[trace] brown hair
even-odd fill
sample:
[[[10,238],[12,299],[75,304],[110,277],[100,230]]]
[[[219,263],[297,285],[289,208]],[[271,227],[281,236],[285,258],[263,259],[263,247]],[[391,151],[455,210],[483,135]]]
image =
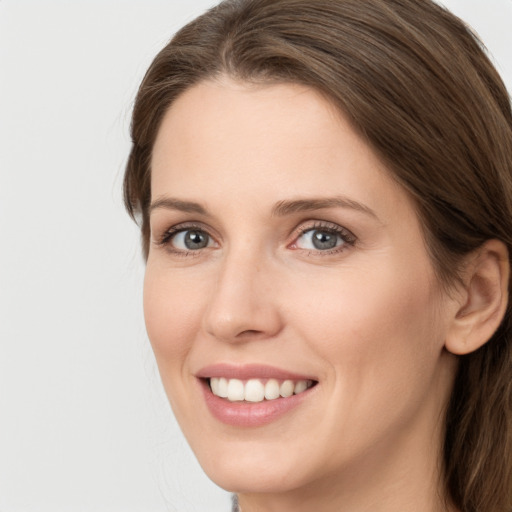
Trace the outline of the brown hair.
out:
[[[126,207],[132,216],[140,213],[144,255],[148,255],[151,153],[162,117],[173,101],[185,90],[202,80],[222,75],[249,82],[291,82],[313,87],[328,97],[340,109],[383,160],[394,177],[410,194],[422,219],[427,246],[441,282],[451,284],[458,276],[458,265],[462,257],[493,237],[504,242],[512,253],[512,116],[508,92],[475,35],[457,18],[430,0],[226,0],[180,30],[154,60],[142,83],[134,107],[132,125],[133,144],[126,169],[124,189]],[[446,418],[444,469],[447,495],[462,512],[512,512],[512,311],[510,301],[505,318],[492,339],[476,352],[462,356]]]

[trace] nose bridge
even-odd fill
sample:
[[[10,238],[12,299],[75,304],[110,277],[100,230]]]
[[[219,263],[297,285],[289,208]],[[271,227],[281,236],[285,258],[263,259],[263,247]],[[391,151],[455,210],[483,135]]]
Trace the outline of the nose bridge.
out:
[[[261,337],[273,336],[280,328],[280,321],[275,294],[271,292],[272,269],[270,263],[261,250],[255,247],[250,242],[229,248],[219,266],[218,274],[205,315],[205,330],[216,338],[228,341],[236,341],[256,336]]]

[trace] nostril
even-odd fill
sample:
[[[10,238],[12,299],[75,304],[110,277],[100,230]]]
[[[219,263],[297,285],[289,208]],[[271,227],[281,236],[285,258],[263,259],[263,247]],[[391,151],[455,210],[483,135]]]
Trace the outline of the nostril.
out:
[[[243,335],[252,336],[257,335],[261,333],[261,331],[255,330],[246,330],[242,332],[237,336],[245,336]]]

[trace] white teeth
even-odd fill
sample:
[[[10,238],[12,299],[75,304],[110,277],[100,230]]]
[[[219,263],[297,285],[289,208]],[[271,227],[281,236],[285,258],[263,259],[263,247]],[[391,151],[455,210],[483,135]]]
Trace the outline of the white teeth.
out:
[[[260,402],[264,400],[265,394],[265,389],[263,385],[259,380],[255,379],[251,379],[246,383],[245,388],[245,400],[252,402]]]
[[[243,401],[245,396],[244,389],[244,385],[242,381],[237,379],[230,379],[228,383],[227,390],[227,397],[229,401]]]
[[[220,378],[219,380],[217,397],[218,396],[223,398],[227,398],[228,394],[228,382],[226,378]]]
[[[265,399],[270,400],[278,398],[280,395],[279,391],[280,387],[278,381],[274,379],[269,379],[266,384],[265,387]]]
[[[295,385],[294,390],[294,394],[298,394],[304,391],[308,388],[308,384],[307,381],[298,381]]]
[[[270,379],[264,384],[260,379],[251,379],[245,382],[238,379],[232,379],[213,377],[210,380],[210,387],[213,394],[222,398],[226,398],[232,402],[236,401],[261,402],[264,400],[273,400],[281,397],[286,398],[303,392],[313,385],[312,381],[302,380],[297,381],[287,380],[280,383],[275,379]]]
[[[280,389],[280,395],[285,398],[289,397],[293,395],[294,389],[294,385],[293,381],[289,380],[286,380],[281,384]]]
[[[213,394],[219,396],[219,378],[211,378],[210,381],[210,386]]]

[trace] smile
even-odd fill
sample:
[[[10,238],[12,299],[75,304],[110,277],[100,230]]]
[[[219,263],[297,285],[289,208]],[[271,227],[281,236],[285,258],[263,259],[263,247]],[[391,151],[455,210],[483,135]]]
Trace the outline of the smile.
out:
[[[280,398],[287,398],[302,393],[313,386],[314,382],[310,380],[288,380],[280,381],[276,379],[252,379],[245,381],[236,378],[214,377],[209,379],[210,389],[215,396],[226,399],[231,402],[240,401],[250,402],[254,403],[273,400]]]
[[[204,368],[196,374],[207,408],[216,420],[224,424],[239,427],[261,427],[288,415],[294,410],[309,401],[308,397],[317,391],[319,382],[312,375],[303,375],[269,366],[253,364],[249,365],[215,364]]]

